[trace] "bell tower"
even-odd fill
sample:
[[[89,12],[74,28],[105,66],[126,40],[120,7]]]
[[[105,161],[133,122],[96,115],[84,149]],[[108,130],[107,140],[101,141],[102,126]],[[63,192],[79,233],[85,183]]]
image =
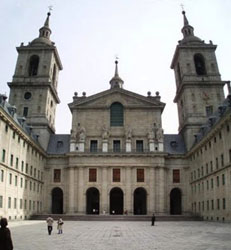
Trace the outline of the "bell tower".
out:
[[[9,102],[17,107],[17,114],[26,118],[27,125],[30,125],[34,133],[38,135],[38,139],[43,148],[46,149],[49,141],[50,134],[55,132],[55,121],[56,105],[60,102],[57,91],[58,79],[59,71],[62,70],[62,66],[59,55],[54,43],[50,40],[51,30],[49,27],[49,23],[50,13],[48,13],[43,27],[40,28],[39,33],[39,37],[35,39],[27,45],[22,44],[17,48],[18,56],[15,71],[12,82],[8,83],[10,90]]]
[[[216,47],[212,42],[206,43],[194,35],[194,28],[189,23],[185,14],[185,11],[182,11],[184,24],[182,29],[183,39],[179,41],[175,51],[171,65],[171,67],[174,71],[176,84],[176,94],[174,100],[178,108],[179,131],[183,136],[188,150],[191,148],[194,142],[194,136],[198,131],[202,124],[204,124],[208,118],[218,107],[224,99],[224,94],[223,87],[225,82],[221,80],[215,53]]]

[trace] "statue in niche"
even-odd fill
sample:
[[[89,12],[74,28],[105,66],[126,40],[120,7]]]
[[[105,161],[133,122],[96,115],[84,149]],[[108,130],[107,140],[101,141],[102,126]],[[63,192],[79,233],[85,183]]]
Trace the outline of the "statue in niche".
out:
[[[148,132],[147,136],[149,140],[153,140],[155,137],[155,133],[153,128]]]
[[[132,136],[132,129],[130,128],[128,128],[125,135],[127,140],[131,140]]]
[[[156,132],[156,138],[159,143],[163,143],[163,129],[160,127],[159,127]]]
[[[102,131],[103,129],[102,135],[102,139],[104,139],[105,140],[109,138],[109,132],[105,125],[103,125]]]
[[[86,131],[84,127],[82,127],[79,132],[79,141],[85,141],[86,135]]]

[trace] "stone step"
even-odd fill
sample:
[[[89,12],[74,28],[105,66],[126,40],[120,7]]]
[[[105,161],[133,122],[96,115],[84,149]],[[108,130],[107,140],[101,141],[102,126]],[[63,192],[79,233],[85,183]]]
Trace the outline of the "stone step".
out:
[[[55,220],[56,220],[61,217],[63,220],[70,221],[151,221],[151,216],[147,215],[79,215],[55,214],[49,215],[51,214],[38,214],[36,215],[32,215],[30,219],[33,220],[46,220],[47,217],[50,216]],[[201,217],[197,216],[176,215],[175,215],[156,215],[156,221],[200,221],[204,220]]]

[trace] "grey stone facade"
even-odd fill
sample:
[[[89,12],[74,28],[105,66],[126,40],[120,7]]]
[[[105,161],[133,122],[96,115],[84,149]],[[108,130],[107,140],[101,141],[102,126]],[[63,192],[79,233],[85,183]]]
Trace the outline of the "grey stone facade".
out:
[[[179,133],[174,135],[164,134],[161,118],[165,106],[158,92],[153,97],[150,92],[146,97],[126,90],[125,85],[119,74],[117,60],[115,67],[115,74],[110,81],[109,89],[91,96],[74,94],[73,101],[69,106],[72,116],[71,134],[65,135],[55,134],[54,122],[56,106],[59,102],[57,90],[58,74],[62,66],[57,50],[50,38],[49,15],[40,31],[39,37],[27,45],[18,47],[18,59],[12,82],[8,83],[10,90],[9,104],[1,95],[0,114],[1,155],[0,168],[1,173],[0,184],[0,205],[2,209],[0,215],[13,219],[23,219],[37,213],[94,214],[132,214],[136,215],[147,214],[197,214],[208,220],[231,220],[230,208],[231,170],[230,94],[225,101],[223,86],[227,83],[221,80],[215,53],[216,46],[211,43],[207,44],[196,36],[183,11],[184,23],[182,31],[184,37],[178,44],[170,67],[174,69],[177,89],[175,99],[178,107]],[[18,166],[23,161],[26,167]]]

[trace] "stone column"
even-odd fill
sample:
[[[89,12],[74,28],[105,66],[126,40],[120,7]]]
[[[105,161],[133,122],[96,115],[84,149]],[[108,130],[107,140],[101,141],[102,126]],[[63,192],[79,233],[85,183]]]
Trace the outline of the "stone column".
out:
[[[108,182],[107,178],[108,174],[108,169],[107,167],[103,167],[102,170],[102,190],[100,200],[100,211],[103,215],[104,211],[108,214],[109,212],[109,208],[108,191]]]
[[[163,167],[159,167],[158,170],[158,178],[159,176],[158,181],[159,182],[158,185],[158,211],[161,215],[162,214],[166,212],[165,206],[166,202],[165,191],[165,184],[166,186],[165,179],[165,169]]]
[[[133,212],[132,203],[133,205],[132,198],[133,200],[132,193],[132,185],[131,181],[132,169],[131,167],[126,167],[125,172],[126,170],[126,180],[125,178],[126,186],[125,188],[126,194],[124,198],[124,210],[127,210],[128,214],[132,214]]]
[[[74,183],[75,175],[74,177],[75,171],[73,167],[69,167],[71,168],[68,168],[69,172],[69,174],[68,172],[69,176],[68,180],[69,178],[68,193],[68,207],[67,209],[68,213],[74,213],[75,211],[75,203],[76,199],[75,194],[75,187]]]
[[[155,212],[155,191],[156,193],[155,184],[156,183],[155,176],[155,171],[154,167],[150,167],[149,170],[149,188],[150,186],[149,193],[149,205],[147,213],[151,213]]]
[[[83,171],[84,171],[83,167],[79,167],[78,170],[78,203],[77,201],[78,207],[78,213],[84,213],[85,215],[85,211],[84,208],[86,205],[84,199],[84,193],[83,186],[84,188],[83,184],[84,178]]]

